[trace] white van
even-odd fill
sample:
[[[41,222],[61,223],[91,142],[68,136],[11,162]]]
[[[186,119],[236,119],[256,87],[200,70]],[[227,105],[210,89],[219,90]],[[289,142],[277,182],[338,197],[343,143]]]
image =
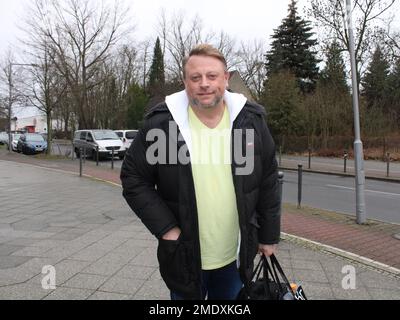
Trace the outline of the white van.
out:
[[[73,141],[74,149],[75,153],[78,158],[81,156],[81,150],[85,150],[86,156],[96,159],[96,152],[98,147],[99,159],[108,157],[112,156],[114,150],[114,155],[119,157],[121,160],[125,157],[126,150],[122,142],[114,131],[110,130],[79,130],[75,132]]]
[[[136,136],[138,132],[138,130],[115,130],[116,133],[119,137],[123,143],[124,146],[126,150],[128,150]]]

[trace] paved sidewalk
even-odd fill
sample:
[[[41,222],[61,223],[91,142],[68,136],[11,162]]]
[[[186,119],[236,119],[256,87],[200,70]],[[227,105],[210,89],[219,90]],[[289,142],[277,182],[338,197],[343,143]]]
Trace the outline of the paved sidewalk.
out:
[[[77,161],[65,160],[47,161],[15,154],[9,155],[0,149],[0,258],[0,299],[168,299],[168,291],[159,275],[156,258],[156,240],[149,234],[124,202],[119,185],[119,172],[96,166],[88,160],[84,172],[89,176],[112,182],[116,185],[78,177],[77,172]],[[290,280],[302,284],[310,299],[400,299],[399,248],[400,241],[390,237],[393,232],[400,232],[398,225],[376,223],[368,226],[357,226],[350,218],[343,215],[318,215],[317,211],[298,212],[295,208],[285,207],[283,215],[283,237],[278,256],[284,267]],[[57,290],[43,290],[41,283],[44,276],[41,272],[44,265],[53,265],[56,269]],[[356,289],[342,289],[342,280],[353,266],[356,273]],[[369,241],[372,249],[362,254],[360,247]],[[51,167],[51,171],[28,165],[23,162],[36,166]],[[385,252],[380,256],[372,256],[372,252]],[[348,239],[347,244],[337,239]]]

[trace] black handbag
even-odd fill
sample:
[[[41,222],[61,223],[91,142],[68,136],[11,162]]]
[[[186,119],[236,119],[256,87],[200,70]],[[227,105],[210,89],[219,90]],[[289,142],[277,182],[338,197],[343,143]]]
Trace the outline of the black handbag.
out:
[[[254,269],[251,281],[249,285],[242,288],[238,295],[237,300],[307,300],[303,291],[302,287],[298,287],[294,292],[275,255],[270,256],[271,265],[263,254],[255,269]]]

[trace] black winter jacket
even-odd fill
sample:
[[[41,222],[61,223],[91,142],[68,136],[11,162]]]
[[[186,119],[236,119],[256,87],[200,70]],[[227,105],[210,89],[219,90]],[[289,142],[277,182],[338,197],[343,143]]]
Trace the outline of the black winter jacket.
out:
[[[190,164],[149,164],[146,160],[146,150],[153,142],[146,142],[147,132],[152,129],[160,129],[169,134],[169,122],[174,120],[166,104],[162,103],[150,111],[145,118],[144,125],[128,151],[121,170],[121,178],[124,196],[128,204],[159,242],[157,253],[161,274],[168,288],[187,299],[201,299],[201,264],[198,222],[194,184]],[[236,175],[236,169],[241,166],[233,160],[232,171],[238,209],[241,238],[239,258],[240,262],[240,276],[245,285],[249,284],[253,268],[253,262],[258,251],[258,244],[278,244],[280,237],[280,207],[281,203],[278,182],[277,164],[275,156],[275,146],[264,119],[264,110],[261,106],[247,102],[234,122],[233,129],[254,129],[254,151],[254,171],[249,175]],[[167,241],[160,238],[177,225],[183,232],[177,241]],[[174,139],[167,139],[167,144],[172,143],[176,144],[174,150],[180,150],[186,142]],[[243,139],[242,150],[246,150],[246,139]]]

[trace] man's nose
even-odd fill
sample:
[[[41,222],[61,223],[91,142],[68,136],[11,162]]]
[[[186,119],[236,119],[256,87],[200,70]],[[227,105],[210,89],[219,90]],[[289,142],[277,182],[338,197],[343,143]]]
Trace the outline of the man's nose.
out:
[[[209,87],[209,82],[206,76],[203,76],[201,80],[200,85],[202,87]]]

